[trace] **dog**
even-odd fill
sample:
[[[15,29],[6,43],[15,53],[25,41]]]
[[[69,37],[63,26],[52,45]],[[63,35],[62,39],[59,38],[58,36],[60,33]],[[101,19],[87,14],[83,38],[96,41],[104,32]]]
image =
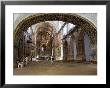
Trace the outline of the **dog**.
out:
[[[17,67],[19,68],[23,68],[24,66],[24,62],[21,62],[17,61]]]

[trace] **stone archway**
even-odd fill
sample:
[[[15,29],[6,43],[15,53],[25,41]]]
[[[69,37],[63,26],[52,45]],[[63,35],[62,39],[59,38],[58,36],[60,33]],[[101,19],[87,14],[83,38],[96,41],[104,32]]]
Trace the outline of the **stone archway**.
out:
[[[27,28],[31,26],[32,25],[42,22],[47,21],[63,21],[71,23],[80,27],[82,28],[80,29],[88,33],[89,37],[90,37],[90,41],[94,44],[95,43],[97,38],[95,37],[97,37],[97,33],[96,28],[91,22],[84,18],[76,14],[72,14],[60,13],[49,13],[45,14],[38,14],[32,15],[26,18],[19,23],[16,28],[14,32],[14,47],[17,47],[15,48],[14,49],[15,52],[19,47],[18,43],[20,39],[23,39],[23,35],[22,37],[23,32],[27,30]],[[15,56],[15,53],[14,54]]]
[[[19,36],[20,36],[22,31],[28,30],[27,29],[27,28],[34,24],[41,22],[48,21],[63,21],[71,23],[75,25],[82,26],[83,26],[85,30],[90,32],[89,36],[91,34],[92,34],[91,37],[94,37],[96,35],[93,33],[96,33],[96,27],[92,24],[93,23],[84,18],[76,14],[72,14],[58,13],[49,13],[47,14],[38,14],[40,15],[37,14],[30,16],[21,21],[17,26],[14,33],[14,39],[16,39],[18,35]],[[88,29],[89,27],[89,31]]]

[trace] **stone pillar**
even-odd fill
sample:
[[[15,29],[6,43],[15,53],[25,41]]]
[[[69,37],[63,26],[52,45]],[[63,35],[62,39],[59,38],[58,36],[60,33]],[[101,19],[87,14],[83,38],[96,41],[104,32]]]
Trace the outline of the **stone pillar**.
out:
[[[97,44],[93,44],[95,45],[92,45],[92,56],[91,54],[92,58],[91,62],[95,64],[97,63]]]
[[[81,62],[86,60],[85,56],[84,43],[84,33],[80,27],[78,27],[76,32],[73,34],[75,35],[76,47],[77,50],[76,61]]]
[[[77,48],[77,60],[78,62],[87,60],[85,58],[84,45],[84,41],[82,40],[78,40],[78,42],[76,46]]]
[[[36,39],[37,35],[36,37],[37,32],[36,31],[34,37],[35,41],[34,39],[35,47],[34,49],[35,57],[38,55],[37,49],[37,45],[36,42],[38,41]]]
[[[72,60],[74,60],[74,55],[75,51],[74,53],[75,46],[74,48],[75,42],[73,34],[71,35],[70,44],[71,56]]]
[[[67,38],[68,42],[68,53],[67,60],[69,61],[73,60],[72,47],[71,48],[72,44],[71,36],[68,36],[68,40]]]
[[[63,44],[61,44],[61,60],[63,60]]]
[[[67,61],[68,49],[67,45],[68,47],[68,44],[66,40],[64,40],[63,45],[63,60],[66,61]]]
[[[13,66],[14,68],[18,66],[17,65],[16,63],[18,58],[17,59],[18,55],[18,46],[16,45],[14,45],[14,55],[13,62]]]
[[[76,41],[74,39],[73,46],[73,57],[75,61],[76,59],[77,52],[76,45]]]

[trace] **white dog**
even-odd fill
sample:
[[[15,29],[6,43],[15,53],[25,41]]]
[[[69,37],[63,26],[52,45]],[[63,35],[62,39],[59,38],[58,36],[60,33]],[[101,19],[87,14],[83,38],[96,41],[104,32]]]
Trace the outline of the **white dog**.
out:
[[[17,61],[18,67],[19,68],[23,68],[24,64],[24,62],[21,62]]]

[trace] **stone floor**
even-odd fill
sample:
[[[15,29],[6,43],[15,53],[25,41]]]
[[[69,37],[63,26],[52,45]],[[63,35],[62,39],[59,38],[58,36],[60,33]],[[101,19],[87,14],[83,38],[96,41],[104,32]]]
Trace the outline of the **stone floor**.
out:
[[[16,75],[97,75],[97,64],[80,63],[68,62],[54,62],[52,65],[50,61],[42,61],[40,62],[31,62],[26,66],[22,68],[15,68],[13,72],[15,76]]]

